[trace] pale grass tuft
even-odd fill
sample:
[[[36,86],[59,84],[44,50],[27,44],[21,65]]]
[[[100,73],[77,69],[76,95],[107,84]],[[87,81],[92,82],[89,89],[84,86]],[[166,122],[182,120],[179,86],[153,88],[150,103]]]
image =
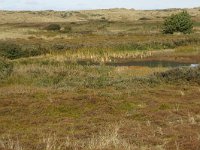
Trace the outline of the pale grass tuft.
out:
[[[58,139],[56,135],[54,134],[52,135],[50,134],[48,135],[44,137],[43,136],[42,142],[45,146],[45,150],[61,150],[64,146],[64,144],[61,144]]]
[[[180,95],[183,96],[185,96],[185,93],[182,91],[180,91]]]
[[[135,148],[128,142],[122,138],[120,137],[118,132],[120,128],[118,127],[120,126],[113,126],[112,127],[108,127],[108,128],[103,130],[96,135],[92,135],[91,138],[90,138],[83,140],[77,139],[73,137],[66,137],[64,142],[59,141],[56,135],[55,134],[46,136],[46,137],[42,139],[42,142],[45,146],[45,150],[56,150],[71,149],[75,150],[82,149],[86,150],[107,149],[113,148],[115,149],[126,150],[130,150]]]
[[[197,133],[197,140],[200,141],[200,133]]]
[[[189,112],[188,114],[188,120],[190,124],[196,124],[196,121],[194,116],[192,116]]]
[[[175,142],[176,150],[179,150],[180,148],[180,146],[178,142],[177,141]]]
[[[149,120],[147,120],[146,124],[149,128],[151,125],[151,121]]]
[[[180,105],[181,104],[175,104],[174,111],[177,112],[179,111]]]
[[[0,149],[4,149],[15,150],[23,150],[22,146],[21,148],[18,138],[17,140],[13,140],[9,135],[7,136],[5,136],[1,137],[0,142]]]
[[[92,135],[94,136],[90,139],[89,138],[88,144],[88,148],[91,149],[105,149],[113,147],[113,148],[118,149],[124,149],[128,150],[131,149],[131,145],[126,141],[119,136],[118,132],[120,128],[118,127],[120,126],[114,126],[116,127],[112,127],[112,129],[108,129],[104,131],[99,133],[100,134],[96,136]]]

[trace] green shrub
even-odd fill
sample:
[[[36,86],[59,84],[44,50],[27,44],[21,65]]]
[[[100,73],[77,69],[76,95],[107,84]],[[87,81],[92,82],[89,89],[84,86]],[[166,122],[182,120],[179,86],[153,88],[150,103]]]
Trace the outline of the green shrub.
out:
[[[163,28],[163,33],[168,34],[173,34],[175,32],[180,32],[186,34],[191,33],[193,28],[193,23],[191,19],[191,17],[188,13],[187,11],[183,11],[183,12],[176,14],[174,14],[167,18],[165,20]]]
[[[9,42],[0,42],[0,56],[3,57],[11,59],[14,59],[22,57],[24,54],[24,53],[19,45]]]
[[[46,30],[57,31],[61,29],[61,26],[58,24],[51,24],[47,26],[46,29]]]
[[[47,53],[48,52],[45,48],[40,45],[36,44],[38,45],[25,45],[21,46],[17,44],[13,43],[9,41],[0,41],[0,57],[2,57],[10,59],[15,59],[25,57],[36,56]]]
[[[2,58],[0,58],[0,80],[4,79],[10,75],[12,73],[13,69],[13,64]]]

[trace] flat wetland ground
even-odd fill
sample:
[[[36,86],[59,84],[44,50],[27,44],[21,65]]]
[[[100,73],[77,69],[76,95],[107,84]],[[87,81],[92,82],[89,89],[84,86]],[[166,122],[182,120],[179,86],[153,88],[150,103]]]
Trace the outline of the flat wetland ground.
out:
[[[0,149],[5,150],[80,150],[97,150],[101,149],[108,150],[200,150],[200,67],[177,67],[184,64],[200,64],[200,8],[188,10],[194,22],[194,32],[188,35],[181,34],[165,35],[161,33],[163,20],[172,13],[176,13],[182,11],[177,9],[167,10],[143,11],[119,9],[65,12],[47,11],[36,12],[26,11],[22,12],[0,11],[0,141]],[[46,26],[53,23],[61,25],[61,31],[52,31],[46,30]],[[173,62],[172,68],[163,64]],[[149,62],[154,62],[153,66],[145,65]],[[139,62],[146,62],[141,66]],[[10,52],[11,48],[15,53]]]

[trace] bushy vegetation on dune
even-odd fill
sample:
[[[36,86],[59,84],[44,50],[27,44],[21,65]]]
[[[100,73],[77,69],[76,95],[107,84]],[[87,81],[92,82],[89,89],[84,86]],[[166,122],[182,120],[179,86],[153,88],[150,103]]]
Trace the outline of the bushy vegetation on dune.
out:
[[[9,41],[0,41],[0,57],[2,57],[6,58],[11,59],[11,60],[20,58],[25,57],[37,56],[42,54],[47,53],[46,49],[42,47],[41,46],[40,44],[36,45],[24,45],[16,44],[15,42]]]
[[[183,12],[176,14],[174,14],[169,17],[165,20],[163,29],[163,33],[168,34],[173,34],[175,32],[181,32],[185,34],[193,32],[192,31],[193,27],[193,23],[191,19],[191,17],[187,11],[183,11]]]

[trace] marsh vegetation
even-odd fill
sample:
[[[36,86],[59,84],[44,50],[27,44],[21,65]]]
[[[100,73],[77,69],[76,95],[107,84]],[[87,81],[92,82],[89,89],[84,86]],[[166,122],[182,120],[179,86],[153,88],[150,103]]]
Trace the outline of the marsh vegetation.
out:
[[[199,10],[195,9],[188,10],[194,22],[193,32],[189,34],[176,33],[172,34],[162,34],[162,26],[165,18],[174,13],[183,11],[181,10],[141,11],[118,9],[104,10],[72,12],[57,12],[53,11],[35,12],[0,12],[0,18],[4,18],[0,23],[0,145],[0,149],[23,150],[41,150],[96,149],[153,150],[196,150],[200,148],[200,67],[196,65],[191,66],[191,64],[200,64],[200,25]],[[23,22],[21,15],[28,18]],[[33,23],[28,19],[31,15]]]

